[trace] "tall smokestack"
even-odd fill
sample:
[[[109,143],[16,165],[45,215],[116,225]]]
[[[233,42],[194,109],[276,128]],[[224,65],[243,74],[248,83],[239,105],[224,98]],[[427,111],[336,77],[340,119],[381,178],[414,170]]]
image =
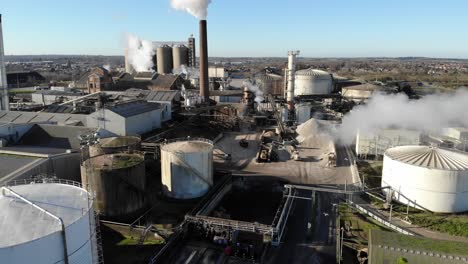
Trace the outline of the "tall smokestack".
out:
[[[206,103],[207,102],[209,101],[209,88],[208,65],[208,54],[207,31],[207,21],[205,20],[200,20],[199,31],[200,29],[200,37],[199,35],[200,41],[200,96],[204,97]]]
[[[0,110],[9,110],[9,101],[8,88],[6,75],[6,71],[4,57],[3,35],[2,28],[2,17],[0,13],[0,87],[1,103]]]
[[[294,108],[294,93],[295,81],[296,61],[296,56],[299,55],[300,51],[290,51],[288,54],[288,73],[287,94],[287,101],[289,110],[292,111]]]

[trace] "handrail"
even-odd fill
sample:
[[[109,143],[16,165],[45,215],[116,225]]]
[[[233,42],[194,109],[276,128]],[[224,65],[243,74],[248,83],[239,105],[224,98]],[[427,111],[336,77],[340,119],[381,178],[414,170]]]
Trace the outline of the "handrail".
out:
[[[44,179],[29,179],[15,180],[7,183],[3,185],[6,186],[14,186],[30,184],[42,184],[55,183],[60,184],[71,185],[76,187],[83,188],[83,185],[80,183],[75,181],[63,179],[46,178]]]
[[[162,141],[160,144],[161,145],[165,145],[176,142],[185,141],[200,141],[214,145],[213,141],[205,138],[197,137],[182,137],[180,138],[176,138]]]

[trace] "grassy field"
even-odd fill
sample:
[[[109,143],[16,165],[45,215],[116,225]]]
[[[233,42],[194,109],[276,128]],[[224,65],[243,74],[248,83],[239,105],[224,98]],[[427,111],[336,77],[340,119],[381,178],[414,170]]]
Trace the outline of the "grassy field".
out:
[[[340,217],[340,225],[346,229],[344,230],[351,230],[348,232],[346,232],[346,237],[350,240],[358,244],[367,245],[370,229],[376,229],[386,231],[390,231],[390,230],[382,226],[372,219],[364,215],[357,212],[345,204],[340,204],[338,208],[338,212]]]
[[[369,188],[380,187],[381,185],[381,177],[382,173],[383,163],[382,161],[359,161],[357,163],[359,174],[361,178],[361,179]]]

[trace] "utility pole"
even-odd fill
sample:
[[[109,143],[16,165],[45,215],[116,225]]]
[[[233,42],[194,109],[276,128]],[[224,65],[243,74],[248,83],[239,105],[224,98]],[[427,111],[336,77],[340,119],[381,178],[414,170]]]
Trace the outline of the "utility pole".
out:
[[[342,257],[343,245],[344,229],[345,228],[341,227],[341,236],[340,251],[340,262],[341,264],[343,259]]]
[[[393,206],[394,205],[390,204],[390,211],[389,220],[390,224],[392,220],[392,210]]]

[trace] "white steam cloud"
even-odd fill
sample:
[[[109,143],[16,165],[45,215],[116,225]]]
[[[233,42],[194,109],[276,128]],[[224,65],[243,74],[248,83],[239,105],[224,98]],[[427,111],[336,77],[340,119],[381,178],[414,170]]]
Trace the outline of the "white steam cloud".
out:
[[[255,95],[255,99],[254,99],[259,105],[264,99],[264,94],[258,86],[254,85],[249,81],[245,81],[244,80],[243,85],[248,88],[248,90],[254,93]]]
[[[127,52],[128,60],[134,69],[138,72],[152,71],[154,65],[153,61],[153,57],[155,53],[152,42],[145,40],[141,40],[137,37],[133,35],[129,34],[126,36],[127,42]]]
[[[207,18],[207,14],[208,6],[211,2],[211,0],[171,0],[171,5],[174,9],[179,10],[183,10],[189,13],[200,20],[203,20]]]
[[[408,129],[417,130],[425,132],[438,132],[443,128],[457,126],[468,127],[468,89],[459,89],[453,93],[428,95],[418,100],[410,100],[405,94],[388,95],[378,94],[371,98],[367,104],[355,107],[351,112],[344,116],[341,126],[337,129],[336,134],[338,140],[344,144],[351,144],[358,131],[366,133],[372,133],[382,129]]]
[[[199,72],[196,68],[190,67],[184,66],[186,65],[181,65],[179,68],[175,69],[173,69],[173,73],[178,75],[183,74],[185,75],[187,79],[192,78],[198,78],[199,74]]]

